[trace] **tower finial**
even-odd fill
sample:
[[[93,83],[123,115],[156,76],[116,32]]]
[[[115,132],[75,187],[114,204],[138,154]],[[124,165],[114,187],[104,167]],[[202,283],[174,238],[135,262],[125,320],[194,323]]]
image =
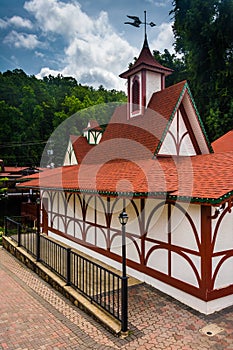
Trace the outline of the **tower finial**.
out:
[[[146,40],[147,35],[146,30],[146,9],[144,12],[144,26],[145,30],[144,34],[146,35],[144,35]]]

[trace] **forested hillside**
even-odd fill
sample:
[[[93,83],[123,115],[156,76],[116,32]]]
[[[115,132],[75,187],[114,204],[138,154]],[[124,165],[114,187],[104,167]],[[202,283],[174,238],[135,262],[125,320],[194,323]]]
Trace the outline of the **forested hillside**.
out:
[[[102,106],[104,103],[121,102],[126,102],[126,97],[124,93],[113,90],[109,91],[100,86],[97,90],[91,87],[78,84],[76,80],[72,77],[52,76],[46,77],[42,80],[38,80],[35,76],[28,76],[20,69],[0,73],[0,159],[4,159],[5,165],[10,165],[39,166],[43,150],[52,132],[65,120],[78,111],[94,105],[100,105],[100,109],[102,113],[97,112],[93,116],[88,113],[80,113],[76,119],[78,119],[77,123],[73,127],[72,133],[80,134],[90,118],[96,118],[100,124],[107,124],[109,117],[109,113],[105,113]],[[68,139],[59,141],[67,143]]]

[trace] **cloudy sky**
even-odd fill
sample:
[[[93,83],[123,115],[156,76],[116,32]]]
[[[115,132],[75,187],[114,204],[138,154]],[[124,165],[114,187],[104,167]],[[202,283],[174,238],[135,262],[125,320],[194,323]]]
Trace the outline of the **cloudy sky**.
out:
[[[173,35],[171,27],[172,23],[169,13],[172,8],[172,0],[77,0],[1,0],[0,5],[0,72],[21,68],[28,74],[33,74],[40,77],[50,74],[57,76],[58,72],[65,76],[74,76],[79,83],[91,85],[97,88],[101,83],[108,89],[124,89],[125,82],[117,76],[127,68],[129,63],[133,61],[133,57],[138,56],[143,43],[144,33],[144,27],[138,28],[123,24],[127,20],[126,14],[138,16],[144,21],[144,10],[147,10],[147,22],[155,21],[156,27],[148,27],[147,32],[151,50],[156,49],[162,52],[166,47],[171,53],[173,49]]]

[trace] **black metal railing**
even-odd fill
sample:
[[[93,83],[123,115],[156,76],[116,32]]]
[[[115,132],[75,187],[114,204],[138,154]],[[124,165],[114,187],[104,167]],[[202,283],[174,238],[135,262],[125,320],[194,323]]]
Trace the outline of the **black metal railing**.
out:
[[[25,218],[17,216],[18,217],[5,217],[4,225],[5,229],[5,234],[6,236],[10,236],[13,241],[17,243],[17,245],[22,247],[33,256],[36,257],[36,229],[32,226],[32,222],[26,220]]]
[[[127,285],[127,280],[123,280],[123,278],[112,271],[81,255],[70,248],[56,242],[47,236],[39,234],[39,232],[29,228],[25,229],[25,224],[16,218],[5,217],[5,235],[8,236],[20,246],[35,257],[37,261],[41,262],[65,281],[68,286],[72,286],[83,294],[92,302],[97,304],[114,317],[123,323],[125,315],[122,309],[122,291]]]
[[[69,252],[70,256],[70,265],[72,268],[69,273],[70,278],[66,280],[69,284],[76,288],[88,297],[91,301],[96,303],[99,305],[112,315],[119,320],[121,320],[121,302],[122,280],[121,276],[118,275],[112,271],[80,255],[74,251],[70,250]]]
[[[10,217],[5,217],[4,220],[4,235],[7,236],[11,236],[11,239],[19,245],[20,244],[21,232],[21,228],[22,226],[18,219],[17,222],[15,217],[9,218]]]
[[[61,277],[61,278],[65,280],[67,279],[66,274],[67,276],[67,263],[66,265],[67,257],[67,248],[61,245],[45,236],[40,235],[40,256],[38,260],[41,262],[51,270]]]

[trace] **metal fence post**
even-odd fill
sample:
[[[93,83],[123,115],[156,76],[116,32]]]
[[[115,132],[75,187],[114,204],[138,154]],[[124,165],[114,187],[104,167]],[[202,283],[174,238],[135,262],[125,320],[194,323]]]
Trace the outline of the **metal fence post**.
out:
[[[17,224],[17,228],[18,242],[18,247],[22,246],[21,245],[21,224]]]
[[[4,235],[7,236],[8,234],[7,220],[7,218],[5,215],[4,220]]]
[[[71,280],[70,282],[71,278],[71,248],[67,248],[66,250],[67,252],[66,267],[66,285],[69,286],[71,285]]]
[[[39,262],[40,260],[40,234],[41,233],[37,232],[36,237],[36,261]]]
[[[40,260],[40,198],[37,198],[36,204],[37,208],[37,224],[36,241],[36,261],[39,262]]]

